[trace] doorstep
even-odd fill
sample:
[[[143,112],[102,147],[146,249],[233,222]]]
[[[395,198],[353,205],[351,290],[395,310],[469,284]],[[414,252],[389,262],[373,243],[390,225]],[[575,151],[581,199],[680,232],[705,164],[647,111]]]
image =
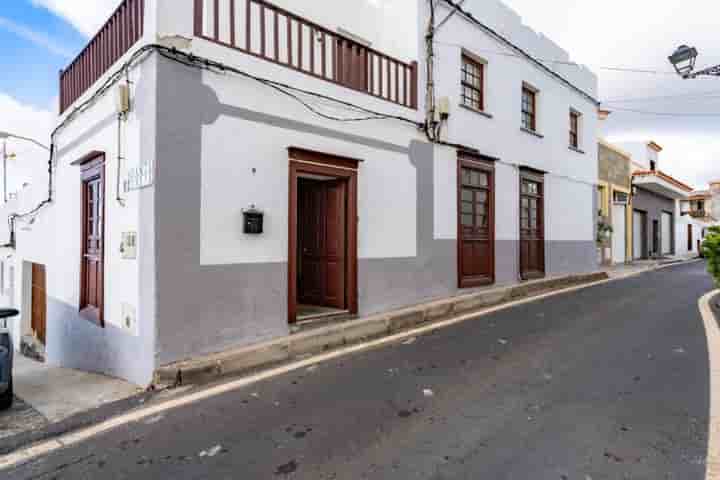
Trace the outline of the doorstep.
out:
[[[486,308],[571,287],[609,279],[608,272],[603,271],[588,274],[563,276],[531,281],[516,285],[491,288],[463,295],[433,301],[409,307],[373,315],[359,319],[326,325],[266,342],[221,352],[163,366],[155,371],[155,386],[160,387],[208,383],[225,377],[242,375],[250,372],[337,349],[349,345],[401,332],[423,324],[430,324],[456,316],[480,311]]]

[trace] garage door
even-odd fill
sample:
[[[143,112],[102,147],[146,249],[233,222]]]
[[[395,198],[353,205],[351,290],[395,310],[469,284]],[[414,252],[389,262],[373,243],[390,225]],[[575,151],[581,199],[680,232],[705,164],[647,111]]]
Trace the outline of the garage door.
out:
[[[613,206],[613,231],[612,238],[613,260],[614,263],[626,263],[626,213],[627,205],[617,204]]]
[[[662,216],[661,224],[662,230],[661,229],[662,242],[662,255],[672,254],[672,215],[664,212],[663,211]]]
[[[633,255],[634,259],[643,259],[643,240],[646,233],[645,228],[645,213],[635,211],[633,214]]]

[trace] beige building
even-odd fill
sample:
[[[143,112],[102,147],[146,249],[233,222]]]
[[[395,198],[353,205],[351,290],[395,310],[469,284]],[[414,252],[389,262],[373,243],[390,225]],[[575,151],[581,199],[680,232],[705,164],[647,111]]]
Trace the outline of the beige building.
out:
[[[631,155],[620,148],[601,139],[599,145],[598,220],[598,244],[600,261],[604,264],[612,264],[625,263],[632,260],[632,211],[632,160]]]

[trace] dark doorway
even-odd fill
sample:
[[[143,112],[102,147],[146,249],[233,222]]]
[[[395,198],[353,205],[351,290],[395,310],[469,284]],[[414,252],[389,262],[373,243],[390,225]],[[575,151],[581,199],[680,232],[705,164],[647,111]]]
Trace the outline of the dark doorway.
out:
[[[345,314],[354,314],[358,312],[357,297],[357,169],[358,161],[298,148],[290,148],[290,191],[288,316],[290,323]]]
[[[660,253],[660,231],[659,220],[656,219],[652,221],[652,257],[658,257]]]
[[[32,263],[31,282],[32,287],[31,292],[31,328],[36,338],[44,345],[46,344],[47,310],[46,277],[46,270],[44,265]]]
[[[688,225],[688,252],[692,252],[694,243],[693,240],[693,229],[692,225]]]
[[[298,178],[298,240],[299,258],[297,284],[298,300],[301,306],[308,306],[307,310],[335,309],[342,311],[347,309],[345,275],[346,253],[346,214],[347,194],[346,181],[331,178],[321,180],[304,178]]]
[[[458,262],[459,284],[460,288],[468,288],[491,284],[495,281],[494,190],[494,164],[464,155],[458,162]]]
[[[523,280],[537,279],[545,276],[545,251],[544,228],[544,179],[542,175],[526,172],[521,172],[520,191],[520,275]]]

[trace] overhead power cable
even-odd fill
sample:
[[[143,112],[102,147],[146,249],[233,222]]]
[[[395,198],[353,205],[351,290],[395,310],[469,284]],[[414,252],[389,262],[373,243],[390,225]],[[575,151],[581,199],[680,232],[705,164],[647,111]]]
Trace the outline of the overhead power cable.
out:
[[[684,99],[693,99],[720,98],[720,90],[716,90],[714,91],[707,91],[703,92],[656,96],[640,97],[618,97],[604,100],[603,103],[620,103],[643,102],[659,100]]]
[[[715,112],[710,113],[696,112],[687,113],[683,112],[667,112],[649,111],[619,107],[615,107],[611,105],[606,105],[610,110],[615,111],[657,116],[678,117],[687,117],[710,118],[715,118],[720,117],[720,112],[715,113]]]
[[[661,75],[670,75],[677,76],[677,72],[672,72],[668,70],[659,70],[650,68],[618,66],[606,66],[588,65],[597,70],[603,70],[619,72],[635,73]],[[578,68],[584,68],[586,65],[571,61],[545,58],[532,56],[532,58],[539,62],[577,67]],[[473,49],[474,52],[508,57],[521,58],[525,56],[516,53],[485,49]],[[436,41],[437,44],[449,46],[464,47],[464,45],[440,41]]]
[[[53,188],[55,144],[55,136],[79,115],[94,105],[97,100],[108,92],[135,65],[148,53],[154,51],[166,58],[183,64],[189,67],[234,73],[263,84],[294,100],[313,113],[325,119],[341,122],[355,122],[379,120],[394,120],[409,124],[419,129],[425,129],[424,124],[399,115],[383,113],[332,97],[254,75],[234,67],[157,44],[149,44],[138,49],[101,84],[89,97],[66,113],[61,121],[51,133],[50,154],[48,165],[48,197],[33,208],[22,213],[9,214],[8,220],[10,235],[9,243],[2,246],[14,248],[16,243],[15,233],[17,220],[30,218],[31,222],[42,209],[53,203]],[[328,114],[321,111],[299,95],[316,98],[363,115],[352,117],[342,117]]]

